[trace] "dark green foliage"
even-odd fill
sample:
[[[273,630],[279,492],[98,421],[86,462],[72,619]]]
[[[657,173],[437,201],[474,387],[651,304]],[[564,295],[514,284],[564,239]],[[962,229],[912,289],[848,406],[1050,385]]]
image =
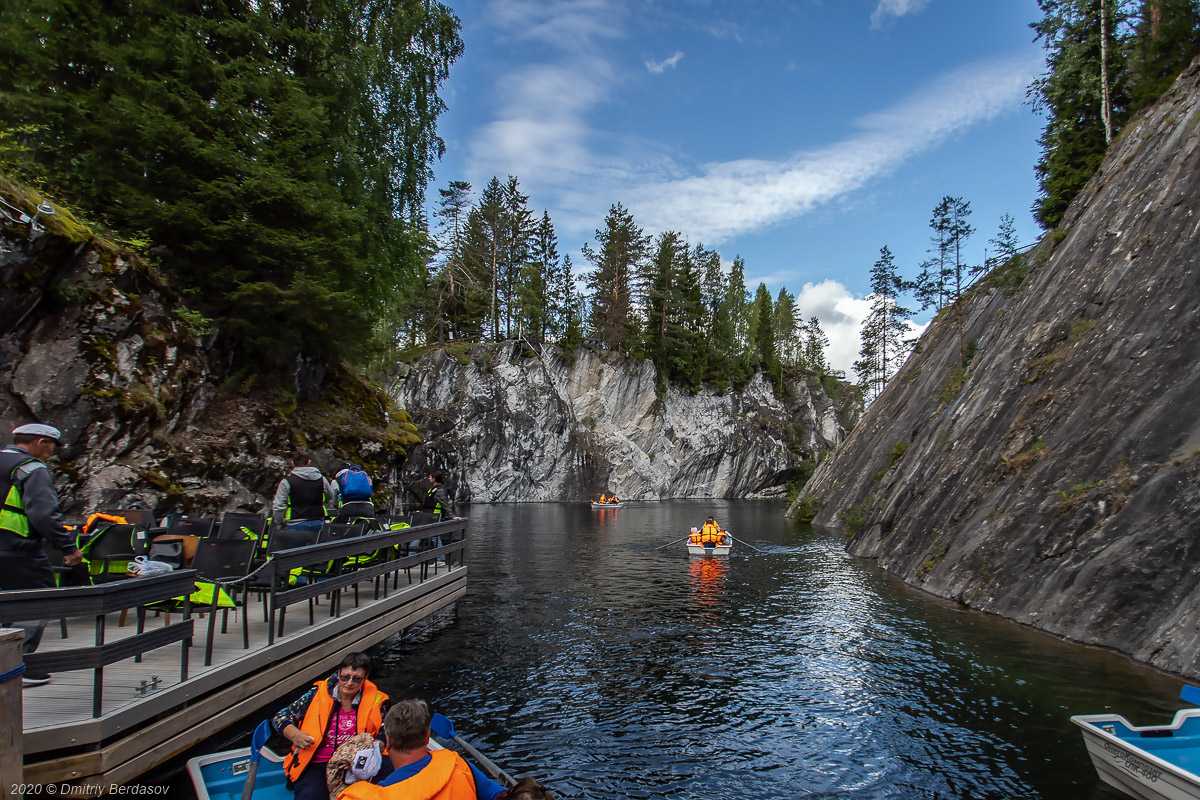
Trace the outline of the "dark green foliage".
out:
[[[634,276],[641,272],[641,265],[649,250],[649,239],[635,222],[632,214],[618,203],[610,207],[603,226],[595,231],[596,248],[586,243],[581,251],[594,268],[588,277],[588,282],[593,291],[590,323],[593,333],[607,348],[630,354],[639,347],[640,332],[632,295]]]
[[[862,326],[860,355],[854,366],[865,396],[870,399],[877,397],[905,359],[911,344],[906,338],[908,331],[907,320],[911,318],[913,312],[899,304],[900,295],[907,286],[900,276],[890,249],[886,245],[880,249],[880,256],[871,268],[871,309]]]
[[[434,0],[344,0],[315,7],[288,2],[183,4],[158,0],[79,3],[68,0],[31,0],[0,5],[0,130],[18,131],[20,163],[8,165],[42,177],[58,195],[70,198],[116,230],[145,232],[162,253],[161,264],[250,359],[283,365],[297,353],[324,358],[369,353],[368,342],[410,335],[425,288],[427,245],[420,213],[431,160],[443,150],[434,125],[445,105],[436,92],[462,48],[457,18]]]
[[[759,367],[778,389],[782,391],[782,371],[778,356],[775,339],[774,312],[771,296],[765,284],[761,282],[757,288],[753,308],[753,314],[755,334],[754,341],[754,353]]]
[[[1042,193],[1034,207],[1035,216],[1045,229],[1058,226],[1067,207],[1098,167],[1107,148],[1104,120],[1104,88],[1101,69],[1102,27],[1106,27],[1108,103],[1114,138],[1132,114],[1157,98],[1200,49],[1200,4],[1195,0],[1038,0],[1043,17],[1032,26],[1047,52],[1047,71],[1029,87],[1029,96],[1048,119],[1040,139],[1042,154],[1036,169]]]

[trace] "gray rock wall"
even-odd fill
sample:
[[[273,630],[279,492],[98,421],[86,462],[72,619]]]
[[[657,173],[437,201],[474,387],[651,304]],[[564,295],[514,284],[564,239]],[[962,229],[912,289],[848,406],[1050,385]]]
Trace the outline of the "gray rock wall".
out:
[[[1023,263],[998,272],[961,306],[940,314],[922,338],[915,353],[830,460],[821,465],[798,502],[821,507],[815,522],[849,529],[849,552],[868,558],[928,591],[1080,641],[1109,646],[1172,671],[1200,675],[1200,441],[1200,60],[1155,107],[1128,126],[1065,219]],[[965,373],[959,373],[960,340],[975,352]]]
[[[656,372],[653,364],[584,348],[571,363],[553,348],[546,348],[544,363],[517,344],[479,346],[456,357],[439,350],[404,368],[394,393],[397,403],[409,410],[427,441],[414,452],[416,474],[430,465],[450,470],[459,498],[485,502],[580,500],[606,490],[627,498],[764,496],[783,492],[802,458],[824,453],[842,438],[855,410],[835,404],[815,378],[792,385],[792,398],[781,402],[759,375],[740,391],[687,393],[671,386],[661,399],[655,394]]]

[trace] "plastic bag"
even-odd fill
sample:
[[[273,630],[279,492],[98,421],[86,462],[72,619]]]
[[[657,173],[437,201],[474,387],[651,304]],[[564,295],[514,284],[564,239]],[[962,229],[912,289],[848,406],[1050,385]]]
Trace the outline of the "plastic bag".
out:
[[[145,556],[137,556],[134,560],[128,563],[128,572],[133,575],[140,577],[144,577],[169,573],[175,568],[171,564],[164,562],[151,560]]]

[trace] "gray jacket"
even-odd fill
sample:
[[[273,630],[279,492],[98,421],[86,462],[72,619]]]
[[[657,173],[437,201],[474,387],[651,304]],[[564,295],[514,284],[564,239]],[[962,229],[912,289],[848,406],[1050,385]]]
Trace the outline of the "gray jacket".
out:
[[[295,467],[289,474],[304,480],[314,480],[320,478],[324,483],[325,493],[328,500],[326,505],[328,510],[332,510],[337,507],[338,491],[337,485],[324,478],[320,470],[314,467]],[[275,492],[272,504],[272,510],[273,520],[276,525],[282,525],[292,487],[285,476],[279,483]]]
[[[14,474],[14,483],[19,487],[25,512],[28,519],[31,534],[65,553],[71,553],[77,549],[74,535],[64,527],[60,503],[49,468],[42,461],[34,460],[19,467]],[[28,456],[24,451],[11,445],[3,448],[6,452]],[[0,549],[7,544],[15,544],[18,537],[4,536]]]

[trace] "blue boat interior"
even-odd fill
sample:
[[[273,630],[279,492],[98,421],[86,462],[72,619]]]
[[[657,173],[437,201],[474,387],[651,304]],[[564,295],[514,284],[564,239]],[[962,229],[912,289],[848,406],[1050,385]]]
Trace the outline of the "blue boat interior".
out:
[[[240,757],[212,763],[202,767],[201,772],[211,800],[240,800],[246,781],[248,756]],[[262,759],[259,763],[253,795],[254,800],[291,800],[293,795],[287,788],[282,763]]]
[[[1178,729],[1156,729],[1144,731],[1137,731],[1117,721],[1108,721],[1093,723],[1098,728],[1127,742],[1134,747],[1159,758],[1177,767],[1195,774],[1200,774],[1200,717],[1188,717]]]

